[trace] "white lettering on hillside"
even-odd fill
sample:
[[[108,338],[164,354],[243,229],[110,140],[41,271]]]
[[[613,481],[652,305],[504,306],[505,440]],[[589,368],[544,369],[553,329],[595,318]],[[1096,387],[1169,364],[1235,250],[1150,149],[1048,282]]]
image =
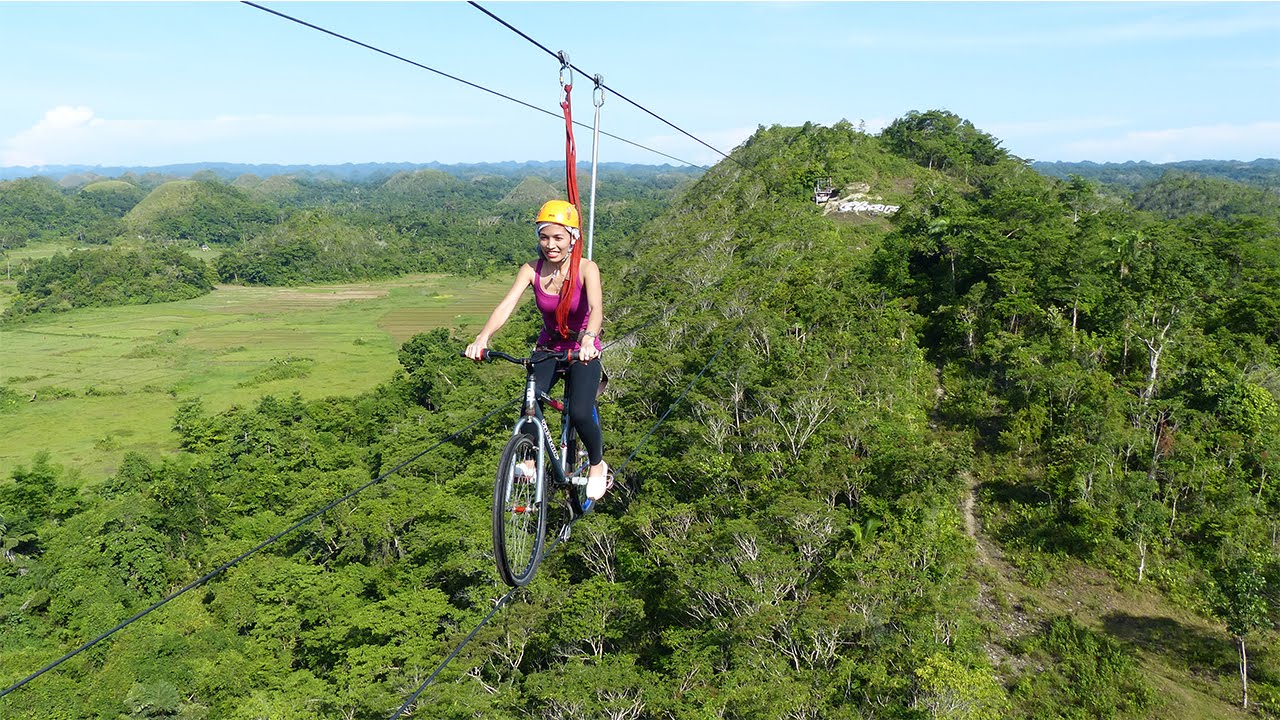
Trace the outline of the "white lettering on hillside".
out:
[[[837,208],[839,212],[852,212],[856,214],[883,215],[890,215],[900,211],[900,206],[877,203],[872,203],[862,200],[854,200],[856,201],[841,202]]]
[[[902,206],[884,203],[880,197],[870,194],[871,188],[869,183],[857,182],[844,187],[844,193],[849,193],[835,200],[835,188],[815,188],[815,197],[821,205],[825,205],[823,213],[828,214],[834,212],[873,216],[885,216],[897,213]]]

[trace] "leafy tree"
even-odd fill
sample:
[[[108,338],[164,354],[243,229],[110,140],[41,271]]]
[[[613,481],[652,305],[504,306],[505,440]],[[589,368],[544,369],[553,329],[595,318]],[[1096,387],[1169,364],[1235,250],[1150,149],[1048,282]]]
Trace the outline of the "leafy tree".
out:
[[[1156,697],[1132,658],[1115,640],[1083,627],[1070,617],[1059,616],[1051,619],[1042,633],[1026,641],[1022,650],[1035,657],[1045,653],[1054,657],[1053,665],[1041,672],[1024,676],[1013,691],[1013,699],[1028,710],[1029,717],[1060,718],[1112,718],[1128,716],[1152,708]]]
[[[1189,216],[1208,216],[1227,219],[1243,216],[1267,216],[1280,219],[1280,201],[1273,192],[1222,179],[1207,177],[1180,170],[1168,170],[1158,179],[1137,189],[1133,197],[1133,205],[1137,208],[1171,219]]]
[[[893,122],[882,131],[881,135],[891,150],[914,160],[931,169],[967,172],[974,166],[993,165],[1008,156],[994,137],[978,130],[968,121],[948,111],[932,110],[924,112],[913,111]]]
[[[102,180],[83,186],[79,191],[79,197],[85,202],[95,207],[112,217],[118,218],[123,216],[145,197],[146,191],[134,184],[121,180]]]
[[[1251,556],[1237,559],[1217,568],[1213,576],[1217,592],[1214,604],[1214,611],[1225,625],[1237,644],[1241,685],[1241,704],[1243,708],[1249,708],[1248,661],[1246,646],[1246,638],[1255,631],[1273,626],[1270,617],[1275,611],[1266,592],[1266,577],[1257,557]]]
[[[359,226],[325,211],[314,210],[298,213],[258,238],[220,256],[217,263],[219,277],[225,282],[270,285],[292,285],[307,282],[337,282],[383,277],[416,269],[404,243],[396,233],[387,227]]]
[[[1008,701],[1002,688],[988,669],[972,669],[941,654],[934,654],[915,672],[921,686],[916,704],[926,710],[928,717],[938,719],[970,720],[1005,717],[1008,710]]]
[[[1194,605],[1242,597],[1250,643],[1264,642],[1275,566],[1252,552],[1277,530],[1277,359],[1268,306],[1275,281],[1275,226],[1264,216],[1162,218],[1139,211],[1100,184],[1044,179],[962,121],[935,111],[873,138],[847,124],[762,128],[726,162],[704,173],[639,173],[608,210],[609,387],[600,400],[610,455],[627,456],[627,468],[607,501],[547,557],[534,583],[489,620],[412,710],[437,717],[1015,717],[1087,718],[1150,715],[1155,700],[1133,653],[1109,635],[1061,617],[1010,647],[1008,696],[987,663],[991,625],[979,610],[974,548],[956,499],[978,482],[987,530],[1026,568],[1061,566],[1066,553]],[[73,492],[48,462],[0,486],[0,668],[35,667],[350,492],[364,490],[7,701],[13,715],[384,718],[457,646],[505,593],[492,569],[490,527],[493,466],[511,428],[504,415],[421,454],[517,395],[519,373],[460,360],[460,342],[442,329],[411,338],[398,352],[403,370],[359,397],[262,397],[215,413],[188,401],[176,412],[177,455],[122,458],[115,476]],[[274,282],[426,268],[483,273],[529,255],[528,212],[559,180],[559,168],[414,172],[347,183],[307,176],[238,179],[222,194],[215,176],[171,188],[132,209],[130,222],[163,224],[163,198],[211,197],[221,209],[270,208],[270,218],[226,236],[224,257],[270,270]],[[848,188],[868,184],[904,205],[892,221],[825,214],[808,195],[818,174]],[[1270,655],[1254,652],[1255,709],[1270,690]],[[505,342],[522,345],[539,322],[528,304]],[[171,178],[130,177],[148,190]],[[176,223],[196,230],[198,213]],[[49,274],[47,287],[76,275]]]
[[[50,179],[33,177],[0,182],[0,249],[23,247],[29,240],[68,237],[84,241],[99,242],[111,237],[109,233],[113,226],[107,223],[108,213],[91,203],[87,203],[75,196],[66,194]]]

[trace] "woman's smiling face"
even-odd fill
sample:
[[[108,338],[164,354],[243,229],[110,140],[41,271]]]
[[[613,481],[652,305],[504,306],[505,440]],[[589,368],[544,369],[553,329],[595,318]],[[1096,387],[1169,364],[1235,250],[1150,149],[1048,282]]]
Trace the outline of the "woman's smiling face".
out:
[[[548,261],[559,262],[567,257],[572,247],[573,237],[567,227],[553,223],[546,223],[538,232],[538,240],[544,256]]]

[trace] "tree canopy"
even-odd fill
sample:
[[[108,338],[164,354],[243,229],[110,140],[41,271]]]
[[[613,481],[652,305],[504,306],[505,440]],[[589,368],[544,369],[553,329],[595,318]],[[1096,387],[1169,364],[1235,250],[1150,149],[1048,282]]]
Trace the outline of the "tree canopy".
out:
[[[1087,178],[1049,179],[954,114],[936,110],[906,116],[877,138],[848,125],[761,128],[728,159],[689,183],[636,179],[633,199],[605,214],[616,227],[605,269],[609,385],[599,407],[620,483],[542,566],[536,579],[476,633],[412,710],[436,718],[1117,718],[1179,715],[1144,664],[1153,652],[1194,679],[1225,674],[1221,650],[1198,625],[1168,648],[1043,594],[1039,616],[995,591],[1017,584],[1034,589],[1073,571],[1180,605],[1234,644],[1258,714],[1276,716],[1277,660],[1261,641],[1277,617],[1280,426],[1280,227],[1252,204],[1141,209]],[[400,347],[401,371],[367,394],[310,401],[269,396],[217,413],[193,398],[172,419],[180,449],[159,458],[130,453],[104,482],[78,489],[49,456],[37,456],[0,489],[0,684],[7,684],[375,478],[381,480],[99,646],[0,701],[15,716],[387,718],[489,613],[504,591],[493,569],[488,528],[493,472],[521,379],[506,366],[478,366],[459,357],[463,330],[419,334]],[[442,250],[423,241],[436,234],[464,244],[517,219],[539,185],[428,172],[396,176],[366,205],[308,206],[229,248],[218,268],[243,281],[258,267],[269,282],[399,271],[378,263]],[[823,211],[810,195],[816,177],[893,197],[902,207],[890,220]],[[527,303],[497,343],[519,353],[538,320]],[[495,221],[461,230],[500,188],[509,202],[485,208]],[[986,556],[985,541],[997,543],[1015,578]],[[405,200],[434,192],[448,209]],[[529,236],[511,231],[512,258]],[[1219,711],[1240,698],[1218,691]]]

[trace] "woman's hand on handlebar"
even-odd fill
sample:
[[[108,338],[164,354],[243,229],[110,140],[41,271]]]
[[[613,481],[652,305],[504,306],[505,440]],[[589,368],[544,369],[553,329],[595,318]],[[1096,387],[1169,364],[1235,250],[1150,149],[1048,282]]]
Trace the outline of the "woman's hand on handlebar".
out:
[[[485,352],[487,348],[487,343],[479,339],[467,346],[463,354],[468,358],[477,362],[482,362],[485,358]]]
[[[600,350],[596,348],[594,342],[590,342],[582,345],[579,351],[579,358],[583,363],[588,362],[600,356]]]

